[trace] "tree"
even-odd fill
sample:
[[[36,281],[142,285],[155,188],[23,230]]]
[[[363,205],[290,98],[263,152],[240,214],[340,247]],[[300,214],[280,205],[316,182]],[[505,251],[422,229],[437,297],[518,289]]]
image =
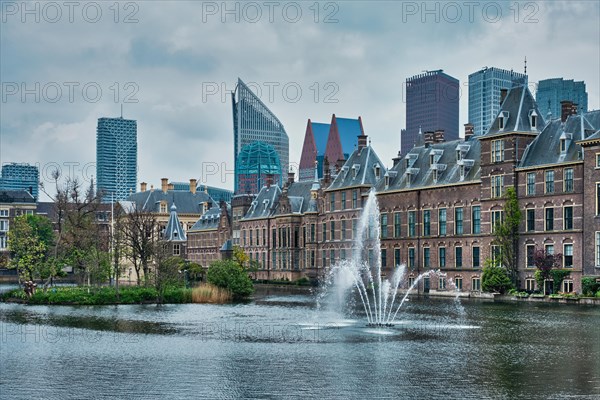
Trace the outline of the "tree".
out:
[[[252,294],[254,290],[252,282],[250,279],[246,270],[233,260],[222,260],[220,261],[216,261],[211,264],[207,272],[207,281],[215,286],[226,289],[231,292],[232,296],[237,299],[246,297]]]
[[[170,288],[183,286],[183,282],[184,278],[182,272],[185,267],[185,261],[180,257],[170,255],[170,243],[162,242],[157,245],[155,255],[156,267],[154,271],[154,285],[158,294],[158,302],[162,304],[165,295],[165,291]]]
[[[492,242],[493,245],[499,246],[500,250],[500,265],[506,268],[510,279],[517,286],[518,274],[518,262],[517,258],[518,250],[519,226],[522,218],[522,214],[519,205],[515,189],[512,187],[506,188],[506,201],[504,207],[503,220],[496,223],[493,229],[494,238]]]
[[[545,281],[552,278],[552,270],[560,267],[562,259],[562,254],[556,254],[556,255],[549,253],[544,249],[535,249],[533,261],[537,269],[535,276],[538,288],[543,288],[545,294]],[[555,286],[558,286],[557,282]]]
[[[136,208],[127,211],[120,219],[118,228],[122,237],[123,249],[124,256],[131,262],[135,270],[137,279],[137,284],[141,285],[141,274],[143,271],[144,283],[148,284],[149,271],[150,263],[156,251],[156,243],[155,238],[158,227],[155,215]]]
[[[503,294],[513,287],[513,286],[505,268],[498,265],[498,261],[492,261],[492,259],[485,259],[482,277],[482,289],[487,292],[497,292]]]
[[[55,242],[52,224],[48,218],[38,215],[22,215],[14,219],[12,227],[8,235],[8,243],[12,258],[9,263],[9,267],[17,269],[19,279],[19,283],[23,280],[32,280],[41,279],[45,280],[44,289],[46,289],[52,279],[62,274],[62,269],[59,262],[51,255],[53,246]]]
[[[108,236],[96,221],[97,214],[100,208],[101,193],[95,192],[93,181],[91,181],[88,189],[84,190],[77,178],[67,178],[64,182],[60,182],[60,174],[57,170],[52,173],[57,193],[54,197],[43,191],[53,199],[57,220],[55,225],[56,229],[56,239],[53,256],[59,264],[71,265],[89,285],[91,269],[98,270],[102,261],[105,257],[104,253],[107,249]]]

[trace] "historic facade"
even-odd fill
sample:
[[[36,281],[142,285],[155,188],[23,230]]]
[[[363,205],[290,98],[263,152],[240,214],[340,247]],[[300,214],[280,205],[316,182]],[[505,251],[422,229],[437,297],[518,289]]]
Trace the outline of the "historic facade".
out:
[[[260,266],[257,279],[297,279],[301,277],[321,278],[336,260],[351,258],[358,223],[365,200],[371,190],[376,190],[380,211],[381,262],[384,274],[389,275],[397,265],[406,264],[409,276],[406,285],[410,285],[419,274],[432,270],[440,271],[419,283],[419,291],[445,291],[457,288],[463,291],[480,291],[482,270],[486,259],[499,259],[499,248],[493,245],[495,224],[504,220],[505,193],[509,186],[515,189],[522,214],[517,253],[519,288],[523,290],[540,290],[534,278],[533,253],[539,249],[562,256],[562,267],[569,272],[557,290],[564,292],[581,292],[581,276],[600,276],[600,110],[580,114],[570,102],[563,102],[561,118],[544,121],[530,92],[524,85],[509,90],[501,90],[501,110],[485,135],[475,136],[473,124],[465,124],[465,139],[445,141],[441,131],[420,133],[416,146],[405,155],[394,159],[392,168],[387,169],[369,144],[362,128],[358,136],[356,149],[342,165],[333,168],[324,159],[321,179],[315,162],[313,179],[296,182],[292,173],[282,188],[268,181],[256,196],[245,198],[246,208],[233,206],[233,218],[238,229],[234,239]],[[215,249],[227,239],[225,234],[214,247]],[[545,282],[546,289],[554,282]]]

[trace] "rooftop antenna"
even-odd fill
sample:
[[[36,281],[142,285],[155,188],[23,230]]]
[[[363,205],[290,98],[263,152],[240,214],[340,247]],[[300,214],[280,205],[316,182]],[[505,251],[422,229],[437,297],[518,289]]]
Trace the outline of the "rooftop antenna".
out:
[[[524,62],[524,73],[526,76],[527,72],[527,59],[525,55]]]

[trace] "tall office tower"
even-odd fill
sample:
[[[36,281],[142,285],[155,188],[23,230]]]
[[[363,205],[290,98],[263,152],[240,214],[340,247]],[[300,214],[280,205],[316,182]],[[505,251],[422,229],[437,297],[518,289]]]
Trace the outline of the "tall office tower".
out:
[[[242,80],[238,78],[238,83],[232,95],[234,139],[234,150],[235,170],[238,171],[238,157],[242,149],[249,144],[256,141],[263,142],[272,146],[276,150],[281,166],[282,171],[287,172],[289,165],[289,139],[283,125],[278,119],[254,93],[249,88]],[[240,188],[240,182],[236,172],[235,177],[234,192],[237,193],[242,189],[241,193],[245,193],[245,188]],[[281,185],[281,176],[277,184]]]
[[[265,142],[255,141],[243,147],[236,161],[236,169],[235,173],[238,184],[238,194],[258,194],[263,186],[267,185],[271,185],[282,181],[282,169],[278,154],[274,147]]]
[[[39,174],[39,170],[37,166],[32,165],[25,163],[11,163],[2,165],[0,180],[0,190],[6,190],[13,191],[24,190],[28,192],[37,200],[38,198]]]
[[[469,75],[468,79],[469,91],[469,108],[468,112],[469,120],[468,122],[474,125],[474,135],[477,136],[485,134],[497,116],[500,110],[500,89],[509,89],[515,86],[527,84],[527,75],[524,74],[492,67],[490,68],[486,67]]]
[[[131,193],[136,191],[137,171],[137,121],[120,118],[99,118],[97,128],[97,178],[97,189],[103,193],[103,202],[125,200]]]
[[[564,100],[570,101],[577,104],[578,112],[587,112],[588,96],[586,89],[585,82],[581,81],[577,82],[573,80],[565,80],[562,78],[554,78],[539,81],[536,94],[536,102],[540,111],[544,117],[550,112],[553,118],[561,118],[561,106],[560,102]]]
[[[347,160],[355,149],[357,137],[364,134],[363,129],[361,116],[356,119],[342,118],[336,117],[334,113],[330,124],[313,122],[309,119],[307,125],[300,161],[299,172],[299,181],[314,181],[314,162],[318,161],[318,177],[323,178],[323,163],[326,156],[330,166],[330,168],[334,170],[339,160]]]
[[[426,72],[409,78],[406,82],[406,130],[401,139],[401,153],[405,154],[413,148],[417,140],[419,130],[426,131],[444,130],[444,140],[453,140],[458,139],[459,131],[459,81],[440,70]]]

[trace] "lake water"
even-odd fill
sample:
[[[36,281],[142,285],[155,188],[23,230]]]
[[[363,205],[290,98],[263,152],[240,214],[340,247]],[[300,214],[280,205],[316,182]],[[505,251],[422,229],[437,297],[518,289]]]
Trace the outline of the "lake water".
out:
[[[600,309],[589,306],[485,302],[468,300],[459,305],[452,299],[412,298],[403,308],[394,327],[382,329],[367,328],[359,306],[350,307],[356,312],[343,315],[327,310],[317,310],[313,295],[304,291],[261,289],[252,303],[231,305],[142,305],[95,307],[31,306],[0,304],[0,399],[140,399],[335,398],[480,399],[484,398],[535,399],[565,398],[596,399],[600,396]]]

